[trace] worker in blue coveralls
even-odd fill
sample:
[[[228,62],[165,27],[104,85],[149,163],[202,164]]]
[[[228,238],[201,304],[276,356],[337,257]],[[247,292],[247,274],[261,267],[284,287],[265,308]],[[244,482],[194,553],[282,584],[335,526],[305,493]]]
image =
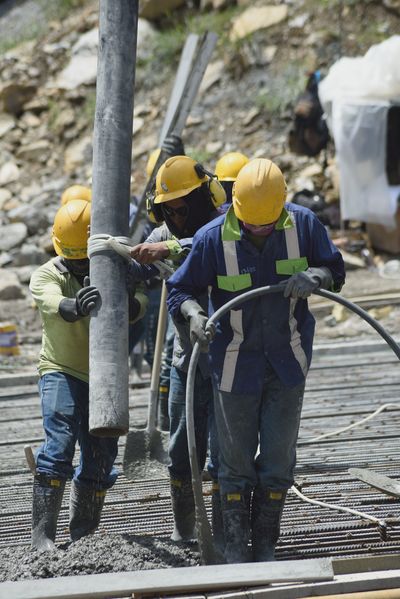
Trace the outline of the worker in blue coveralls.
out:
[[[330,240],[324,227],[310,210],[286,202],[286,184],[280,169],[268,159],[259,158],[250,161],[239,172],[233,190],[233,204],[227,213],[207,224],[195,235],[189,257],[167,282],[169,310],[176,322],[189,321],[192,342],[199,341],[201,350],[206,351],[211,336],[210,361],[212,375],[218,390],[215,402],[215,415],[219,447],[219,474],[225,542],[224,557],[228,563],[273,560],[287,490],[292,486],[296,455],[296,447],[306,376],[310,365],[315,322],[308,309],[307,296],[320,287],[338,292],[344,283],[345,275],[342,257]],[[213,330],[207,328],[208,314],[198,299],[209,289],[211,313],[244,292],[267,285],[275,285],[285,281],[284,292],[260,297],[246,302],[223,317]]]
[[[200,228],[218,215],[217,209],[226,201],[226,195],[220,183],[198,163],[190,157],[182,155],[169,158],[157,171],[155,197],[149,199],[149,208],[155,221],[163,224],[152,231],[147,240],[131,249],[132,263],[129,271],[138,280],[151,278],[151,264],[157,260],[171,260],[177,269],[190,251],[193,236]],[[170,425],[169,468],[171,496],[174,520],[174,528],[171,539],[175,541],[191,541],[195,534],[195,509],[187,440],[185,404],[187,371],[192,351],[188,324],[183,320],[177,326],[175,331],[168,403],[168,409]],[[209,425],[213,420],[211,412],[213,408],[213,391],[207,357],[202,355],[196,373],[194,411],[197,451],[199,469],[203,471],[207,452]],[[208,468],[211,478],[216,478],[217,456],[212,454]],[[206,291],[199,298],[200,304],[207,310],[208,296]]]

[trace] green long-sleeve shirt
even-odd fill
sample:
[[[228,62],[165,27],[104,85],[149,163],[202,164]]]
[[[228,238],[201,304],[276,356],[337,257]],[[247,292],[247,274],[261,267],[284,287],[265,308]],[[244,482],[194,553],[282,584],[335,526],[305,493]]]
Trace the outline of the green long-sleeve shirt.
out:
[[[74,298],[76,294],[81,288],[79,281],[60,263],[59,258],[55,258],[42,265],[33,273],[30,283],[30,290],[40,312],[42,321],[42,345],[40,353],[38,369],[40,376],[50,372],[60,371],[71,375],[88,383],[89,377],[89,317],[83,317],[74,322],[66,322],[58,312],[61,300],[65,298]]]
[[[53,258],[36,270],[31,277],[30,288],[33,298],[40,312],[42,321],[42,345],[40,353],[38,368],[40,376],[50,372],[64,372],[86,382],[89,380],[89,317],[83,317],[74,322],[66,322],[59,313],[59,306],[62,299],[67,298],[74,298],[76,294],[81,288],[79,281],[68,270],[58,258]],[[135,294],[135,298],[140,302],[140,310],[135,321],[143,317],[149,300],[140,287]]]

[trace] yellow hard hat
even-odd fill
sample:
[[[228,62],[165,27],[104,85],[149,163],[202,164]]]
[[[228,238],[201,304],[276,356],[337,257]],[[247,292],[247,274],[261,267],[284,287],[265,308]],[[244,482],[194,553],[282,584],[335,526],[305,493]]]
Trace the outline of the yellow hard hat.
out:
[[[78,199],[69,201],[68,203],[60,207],[55,216],[53,227],[53,231],[52,240],[54,248],[57,254],[68,259],[82,259],[87,258],[87,250],[88,228],[90,221],[91,204],[87,201]]]
[[[158,204],[170,201],[177,198],[185,196],[209,180],[202,166],[193,159],[187,156],[180,155],[171,157],[165,161],[158,171],[156,179],[156,194],[154,202]]]
[[[90,202],[92,194],[90,188],[85,186],[80,185],[76,184],[78,185],[73,185],[67,188],[63,193],[61,197],[61,204],[62,206],[71,200],[75,200],[78,199],[88,201]]]
[[[153,171],[155,165],[160,154],[161,150],[160,148],[157,148],[151,152],[146,165],[146,173],[148,178],[150,177]]]
[[[225,154],[217,161],[215,169],[215,173],[220,181],[235,181],[239,172],[244,165],[246,165],[249,161],[248,157],[243,154],[239,152],[229,152]]]
[[[272,223],[278,219],[282,211],[286,197],[286,184],[282,173],[278,166],[268,159],[258,158],[250,161],[241,169],[234,184],[232,193],[234,213],[241,221],[254,225],[260,225]]]

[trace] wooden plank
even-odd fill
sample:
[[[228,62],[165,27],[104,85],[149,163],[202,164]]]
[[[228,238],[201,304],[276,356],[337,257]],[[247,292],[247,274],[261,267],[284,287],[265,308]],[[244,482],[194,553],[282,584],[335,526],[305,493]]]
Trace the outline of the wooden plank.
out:
[[[350,468],[348,471],[350,475],[355,477],[365,483],[391,496],[400,497],[400,483],[384,475],[369,469],[359,468]]]
[[[26,580],[15,582],[0,583],[0,598],[9,599],[99,599],[125,597],[131,594],[158,593],[194,591],[265,585],[273,583],[301,581],[317,581],[332,580],[334,576],[331,558],[306,560],[220,565],[127,572],[81,576],[61,577],[53,579],[35,580]]]
[[[383,572],[371,572],[359,574],[349,574],[335,577],[333,581],[307,583],[306,584],[282,585],[274,587],[268,587],[228,593],[211,593],[207,594],[207,599],[309,599],[312,597],[321,597],[335,593],[358,593],[398,588],[400,581],[400,570],[390,570]]]

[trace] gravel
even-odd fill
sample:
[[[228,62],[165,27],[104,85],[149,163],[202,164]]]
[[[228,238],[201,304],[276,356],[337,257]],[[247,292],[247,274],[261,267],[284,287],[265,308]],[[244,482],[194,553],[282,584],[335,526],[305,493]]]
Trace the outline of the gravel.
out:
[[[128,535],[95,534],[81,539],[74,543],[68,543],[58,546],[55,552],[39,552],[23,546],[19,546],[0,549],[0,582],[20,580],[106,573],[116,572],[194,566],[199,565],[199,555],[193,546],[175,543],[167,539],[158,537],[143,537]]]

